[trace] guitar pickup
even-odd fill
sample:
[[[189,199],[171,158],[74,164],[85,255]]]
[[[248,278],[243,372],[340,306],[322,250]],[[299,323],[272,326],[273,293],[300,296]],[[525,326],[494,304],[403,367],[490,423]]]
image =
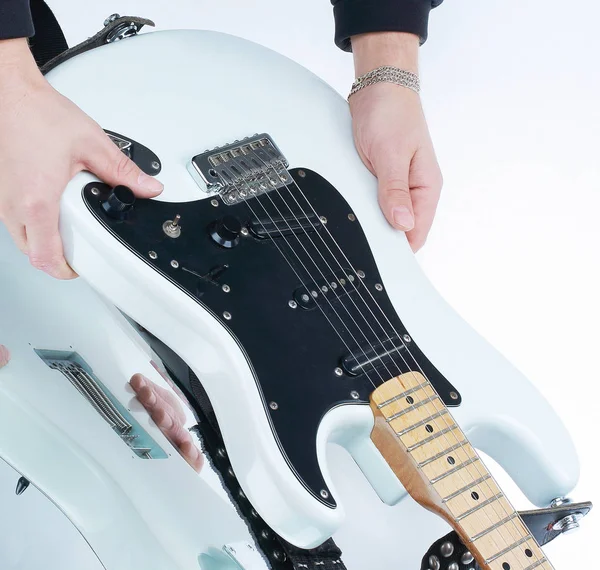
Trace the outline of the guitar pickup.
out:
[[[404,342],[400,340],[398,336],[393,336],[372,346],[371,345],[361,347],[353,354],[349,354],[343,357],[340,362],[340,366],[348,376],[357,376],[364,373],[368,373],[374,368],[386,367],[393,370],[406,368],[405,360],[407,348]]]
[[[293,296],[294,299],[300,307],[309,310],[316,308],[318,303],[322,303],[326,304],[333,303],[344,296],[360,290],[362,286],[362,280],[356,276],[354,272],[350,269],[343,269],[322,279],[310,282],[294,291]]]
[[[313,233],[323,226],[318,217],[314,213],[310,213],[306,216],[298,217],[260,218],[252,220],[249,224],[248,228],[256,238],[261,239],[286,237],[292,235],[301,235],[307,233]]]

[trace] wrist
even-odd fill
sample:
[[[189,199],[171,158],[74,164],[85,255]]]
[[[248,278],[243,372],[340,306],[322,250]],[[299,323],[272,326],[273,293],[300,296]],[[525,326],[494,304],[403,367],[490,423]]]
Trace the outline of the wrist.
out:
[[[409,71],[413,73],[418,73],[419,37],[413,34],[401,32],[377,32],[352,36],[352,46],[355,68],[355,76],[358,77],[381,66],[392,66]]]
[[[0,91],[10,90],[16,84],[20,84],[24,82],[35,84],[43,82],[43,78],[32,55],[26,38],[16,38],[18,39],[0,40]]]

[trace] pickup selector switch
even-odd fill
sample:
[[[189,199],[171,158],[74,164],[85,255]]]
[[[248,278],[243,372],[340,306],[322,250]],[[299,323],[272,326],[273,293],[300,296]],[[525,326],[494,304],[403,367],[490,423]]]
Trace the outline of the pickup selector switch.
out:
[[[135,204],[135,195],[131,189],[122,185],[118,185],[109,194],[106,200],[101,205],[108,216],[114,219],[121,220],[125,219]]]
[[[219,245],[225,248],[232,248],[239,243],[242,226],[240,222],[236,217],[228,215],[211,223],[208,228],[209,233],[212,239]]]

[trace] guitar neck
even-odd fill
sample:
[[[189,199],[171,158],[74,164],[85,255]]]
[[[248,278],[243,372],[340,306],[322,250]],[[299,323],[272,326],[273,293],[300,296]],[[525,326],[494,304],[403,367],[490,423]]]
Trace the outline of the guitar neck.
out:
[[[371,395],[371,407],[375,417],[375,425],[371,438],[410,495],[423,506],[445,518],[459,535],[483,570],[553,570],[552,566],[514,508],[507,499],[432,386],[422,374],[414,372],[393,378],[377,388]]]

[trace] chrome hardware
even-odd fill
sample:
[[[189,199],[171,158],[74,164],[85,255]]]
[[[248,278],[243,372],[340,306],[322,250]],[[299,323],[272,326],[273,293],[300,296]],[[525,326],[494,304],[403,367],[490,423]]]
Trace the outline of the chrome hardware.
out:
[[[559,531],[564,534],[568,534],[578,530],[580,526],[579,522],[583,517],[583,513],[574,513],[563,518],[556,522],[551,528],[555,531]]]
[[[320,216],[320,218],[319,218],[322,224],[325,225],[327,224],[327,218],[324,216]]]
[[[149,251],[148,255],[151,259],[156,260],[158,256],[156,252],[154,251]]]
[[[246,199],[293,184],[293,180],[287,169],[289,163],[268,134],[260,134],[205,152],[192,158],[190,171],[202,188],[206,187],[208,193],[219,195],[225,204],[234,205]]]
[[[329,498],[329,494],[327,490],[324,489],[320,491],[320,493],[321,497],[325,499]]]
[[[106,43],[112,43],[131,37],[136,36],[139,30],[138,26],[133,22],[124,22],[118,25],[110,32],[106,38]],[[104,26],[107,27],[121,17],[119,14],[113,14],[104,21]]]
[[[152,161],[151,166],[154,170],[156,170],[160,169],[160,163],[157,161]]]
[[[443,557],[447,558],[451,556],[453,554],[454,550],[454,545],[450,542],[445,542],[440,546],[440,551]]]
[[[553,499],[550,504],[550,508],[555,508],[561,506],[565,504],[571,503],[570,499],[566,497],[558,497],[554,499]]]
[[[176,269],[179,268],[179,262],[176,260],[172,260],[170,264],[172,267]]]
[[[229,285],[225,284],[223,284],[222,287],[222,291],[226,293],[229,293],[231,291],[231,287]]]
[[[403,340],[407,343],[411,342],[411,337],[407,334],[403,335]]]
[[[131,158],[131,152],[132,142],[124,138],[111,133],[106,133],[109,138],[118,148],[122,153]]]
[[[269,407],[273,410],[278,410],[279,406],[278,406],[277,402],[273,401],[271,403],[270,401]]]
[[[224,312],[223,313],[223,317],[227,320],[231,320],[232,316],[230,312],[226,311]]]
[[[343,372],[342,368],[338,367],[334,370],[335,375],[339,377],[343,376]]]
[[[348,214],[348,220],[352,222],[356,221],[356,217],[353,213],[349,213],[351,214]]]
[[[358,400],[360,397],[359,393],[356,391],[351,391],[350,395],[352,399]]]
[[[466,551],[461,557],[461,562],[463,565],[467,565],[471,564],[474,560],[473,556],[470,552]]]
[[[174,219],[165,221],[162,227],[163,231],[167,236],[172,238],[176,238],[180,237],[181,233],[181,227],[179,224],[181,217],[180,215],[176,215]]]
[[[243,226],[240,232],[242,236],[247,237],[249,235],[249,231],[248,228],[244,227]]]
[[[211,205],[214,207],[218,207],[219,205],[219,204],[218,200],[214,199],[211,200]]]
[[[459,566],[457,562],[453,562],[448,566],[448,570],[459,570]]]
[[[96,196],[100,194],[100,192],[98,188],[95,187],[91,189],[91,193],[95,196]]]
[[[296,309],[297,307],[298,306],[296,301],[292,300],[291,299],[288,303],[289,307],[293,309]]]
[[[458,394],[455,392],[453,390],[450,394],[451,399],[456,400],[459,398]]]
[[[375,284],[375,289],[378,291],[382,291],[383,289],[383,288],[382,284],[378,283]]]
[[[357,273],[358,277],[362,279],[366,278],[365,277],[365,272],[361,270],[358,270]]]
[[[440,570],[441,565],[439,560],[437,556],[433,555],[429,557],[429,565],[431,569],[432,570]]]
[[[303,170],[299,170],[298,173],[299,176],[303,178],[306,177],[306,172]]]

